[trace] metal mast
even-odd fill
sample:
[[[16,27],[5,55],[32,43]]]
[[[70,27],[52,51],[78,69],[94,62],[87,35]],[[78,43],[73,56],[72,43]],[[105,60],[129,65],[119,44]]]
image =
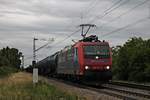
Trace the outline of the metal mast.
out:
[[[34,69],[36,62],[36,50],[35,41],[38,40],[38,39],[34,37],[33,42],[33,62],[32,63]]]

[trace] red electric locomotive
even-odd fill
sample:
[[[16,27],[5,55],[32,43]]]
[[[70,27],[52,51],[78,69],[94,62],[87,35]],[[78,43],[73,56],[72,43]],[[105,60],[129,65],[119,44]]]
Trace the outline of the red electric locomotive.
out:
[[[87,37],[74,44],[73,46],[67,47],[60,51],[57,55],[58,56],[57,63],[57,68],[56,73],[60,75],[66,75],[75,77],[79,79],[80,80],[98,81],[107,81],[111,80],[112,76],[111,69],[112,65],[112,61],[111,50],[109,46],[109,43],[104,41],[99,41],[97,36],[93,35],[88,37]]]

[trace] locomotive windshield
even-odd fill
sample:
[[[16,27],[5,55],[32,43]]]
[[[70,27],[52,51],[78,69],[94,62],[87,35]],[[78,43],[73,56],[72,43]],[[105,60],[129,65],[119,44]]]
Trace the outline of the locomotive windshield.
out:
[[[110,56],[109,50],[109,46],[107,45],[87,45],[89,46],[84,46],[84,52],[85,58],[92,58],[96,56],[98,56],[100,58],[109,58]]]

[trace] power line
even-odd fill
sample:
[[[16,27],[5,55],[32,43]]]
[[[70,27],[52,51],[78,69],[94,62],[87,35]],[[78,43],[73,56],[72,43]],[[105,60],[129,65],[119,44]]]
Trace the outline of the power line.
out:
[[[95,6],[95,2],[97,4],[96,2],[98,2],[99,0],[95,0],[91,2],[88,4],[89,6],[86,7],[86,8],[84,8],[86,10],[83,12],[83,10],[81,15],[81,20],[85,15],[84,15],[84,12],[87,13],[88,12],[89,13],[88,11],[91,9],[93,9],[94,7],[92,7],[92,6]],[[73,25],[73,20],[65,27],[65,29],[70,29],[68,27],[70,27],[70,26],[72,27],[76,25]],[[92,5],[91,7],[90,5]],[[89,8],[88,8],[89,7]],[[71,25],[72,25],[72,26]]]
[[[125,12],[121,14],[115,18],[106,23],[101,25],[100,27],[102,28],[103,26],[111,23],[119,19],[123,16],[130,13],[131,12],[135,9],[142,5],[143,5],[148,2],[150,1],[150,0],[145,0],[145,1],[139,4],[138,4]]]
[[[83,17],[86,17],[89,13],[90,15],[90,9],[91,11],[94,7],[95,9],[95,6],[99,3],[96,3],[100,0],[93,0],[95,1],[91,2],[87,8],[86,7],[84,12],[83,10],[82,13]],[[88,9],[88,7],[89,7],[89,8]],[[87,14],[86,15],[86,13],[87,13]],[[85,14],[85,15],[84,16],[84,14]]]
[[[109,8],[105,10],[103,13],[106,13],[109,10],[121,2],[122,0],[120,0],[112,4]],[[81,16],[82,16],[82,18],[87,16],[88,14],[90,14],[91,11],[89,11],[89,10],[93,9],[94,7],[90,6],[91,7],[91,9],[90,8],[83,13],[82,14]],[[95,0],[96,3],[98,0]],[[95,4],[94,6],[98,3]],[[86,15],[84,15],[85,13]],[[88,11],[88,12],[87,12]]]
[[[73,27],[75,25],[71,26],[73,22],[73,20],[65,28],[65,29],[69,29],[68,27],[70,27],[70,26]],[[100,0],[95,0],[89,3],[89,5],[93,4],[92,5]],[[89,10],[93,8],[90,6]],[[87,12],[88,10],[86,10]],[[88,9],[88,8],[87,8]],[[82,16],[83,17],[83,16]],[[76,32],[75,33],[76,33]],[[71,34],[72,35],[72,34]],[[67,37],[68,37],[68,36]],[[71,37],[71,36],[70,37]]]
[[[50,39],[48,43],[47,43],[35,50],[35,52],[38,51],[43,48],[50,44],[50,43],[54,41],[54,39],[51,40]]]
[[[103,36],[104,37],[110,35],[111,35],[116,32],[123,30],[129,27],[133,27],[132,26],[145,21],[150,18],[148,17],[141,19],[133,23],[129,24],[125,26],[112,31],[107,33],[101,36]]]
[[[112,8],[116,5],[120,3],[122,0],[120,0],[112,4],[109,8],[104,11],[104,13],[111,9]],[[87,10],[89,12],[85,12],[88,14],[86,14],[87,16],[90,12]],[[93,8],[95,7],[91,7],[91,9]]]
[[[125,0],[125,2],[123,2],[114,8],[107,12],[105,13],[109,13],[115,10],[125,4],[129,2],[131,0]]]
[[[70,38],[72,36],[76,33],[80,31],[80,29],[72,33],[63,39],[59,41],[52,45],[53,46],[54,46],[63,42]]]
[[[121,2],[123,0],[120,0],[118,1],[113,4],[112,5],[112,6],[105,10],[104,13],[108,11],[115,6]]]
[[[85,10],[85,13],[87,13],[87,12],[90,13],[89,10],[93,9],[95,7],[91,7],[94,6],[98,3],[95,3],[99,1],[100,0],[95,0],[90,3],[89,4],[89,5],[93,5],[91,6],[90,7]],[[105,12],[109,10],[122,1],[123,0],[120,0],[116,2],[112,5],[110,6],[112,7],[110,7],[103,12]],[[69,26],[72,25],[73,22],[73,20],[67,27],[66,25],[67,30]],[[83,18],[85,15],[83,15],[84,13],[80,16]],[[86,15],[87,15],[88,14],[86,14]],[[72,26],[72,27],[73,27],[74,26]]]
[[[123,0],[120,0],[112,4],[109,8],[104,11],[104,14],[106,12],[121,2]],[[90,13],[89,11],[88,14]],[[95,1],[96,3],[96,0]],[[82,17],[83,19],[83,16]],[[90,23],[91,23],[91,22],[90,21]]]
[[[65,41],[71,37],[71,36],[80,31],[80,29],[76,31],[69,35],[65,38],[55,43],[54,45],[61,43]],[[96,3],[96,2],[100,0],[94,0],[94,1],[89,4],[89,5],[92,4]],[[72,21],[69,25],[70,26],[71,23],[71,26],[73,22]],[[41,49],[42,47],[43,49],[43,46],[38,49],[37,50]],[[48,43],[44,45],[44,48],[47,44],[48,45]],[[68,27],[68,26],[66,27],[67,29]],[[91,9],[93,8],[88,8]]]
[[[71,27],[75,27],[76,25],[73,25],[73,18],[71,21],[68,25],[66,25],[64,29],[69,29],[68,27],[72,28]],[[100,0],[95,0],[89,3],[89,5],[94,4],[96,2]],[[92,9],[92,7],[90,6],[87,7],[87,8],[85,8],[86,9],[85,12],[89,11],[87,9],[88,9],[88,7],[90,7],[89,9]],[[81,20],[83,18],[83,13],[81,14]],[[72,26],[71,25],[72,25]],[[71,27],[70,27],[71,26]]]
[[[56,45],[61,43],[65,41],[69,38],[76,33],[80,31],[81,30],[78,30],[74,32],[69,35],[63,39],[59,41],[52,45],[54,47]],[[37,51],[41,49],[49,44],[49,41],[48,43],[44,45],[37,49],[36,48]],[[28,57],[24,60],[32,59],[32,56]]]
[[[110,8],[109,9],[113,8],[112,10],[108,11],[108,9],[106,11],[104,11],[104,15],[100,16],[99,15],[97,16],[92,20],[89,23],[92,23],[95,22],[98,19],[99,20],[103,18],[107,15],[123,5],[129,2],[130,0],[125,0],[126,1],[121,3],[120,2],[117,3],[113,6]],[[115,5],[119,4],[118,6],[116,6],[115,8],[113,8]],[[119,3],[120,3],[120,4]],[[107,11],[108,11],[108,12]]]

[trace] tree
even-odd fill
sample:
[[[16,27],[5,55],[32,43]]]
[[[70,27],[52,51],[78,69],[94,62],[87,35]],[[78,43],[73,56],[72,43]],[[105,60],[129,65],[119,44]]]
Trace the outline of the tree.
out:
[[[122,46],[114,48],[113,53],[113,72],[116,79],[126,80],[135,81],[150,81],[150,40],[144,40],[141,38],[137,38],[135,37],[130,39]]]
[[[7,48],[2,48],[4,49],[0,50],[0,66],[9,66],[19,69],[20,68],[20,64],[21,64],[20,58],[22,55],[21,51],[20,53],[18,49],[14,48],[5,47]]]

